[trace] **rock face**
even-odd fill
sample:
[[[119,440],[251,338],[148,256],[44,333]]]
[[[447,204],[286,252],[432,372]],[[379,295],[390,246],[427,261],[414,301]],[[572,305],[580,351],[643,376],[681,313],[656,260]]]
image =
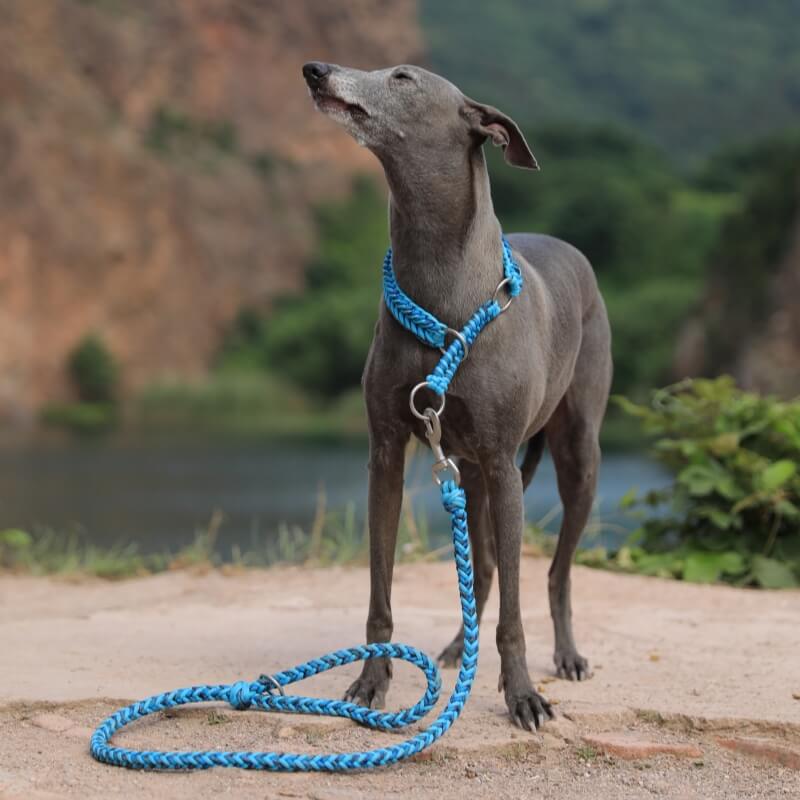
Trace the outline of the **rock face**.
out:
[[[800,306],[800,182],[795,189],[798,210],[793,221],[788,224],[779,254],[749,290],[736,282],[736,264],[716,264],[699,313],[686,323],[678,339],[673,369],[676,378],[692,375],[729,372],[742,387],[789,398],[800,396],[800,317],[796,311]],[[758,312],[742,314],[742,308],[748,306]]]
[[[800,396],[800,317],[797,312],[800,307],[800,222],[799,218],[788,250],[777,274],[772,278],[768,291],[769,313],[763,327],[752,339],[744,342],[734,371],[744,385],[754,386],[764,391],[777,393],[787,397]]]
[[[27,420],[41,404],[70,396],[63,368],[68,353],[87,332],[99,332],[122,364],[126,392],[164,374],[197,375],[207,368],[226,325],[242,305],[265,306],[276,293],[301,287],[303,261],[313,246],[312,203],[342,192],[354,171],[376,170],[371,156],[313,110],[299,72],[303,61],[314,58],[369,67],[419,58],[420,44],[414,0],[295,0],[290,4],[275,0],[179,0],[173,3],[126,3],[119,0],[54,0],[45,4],[0,0],[0,335],[0,419]]]

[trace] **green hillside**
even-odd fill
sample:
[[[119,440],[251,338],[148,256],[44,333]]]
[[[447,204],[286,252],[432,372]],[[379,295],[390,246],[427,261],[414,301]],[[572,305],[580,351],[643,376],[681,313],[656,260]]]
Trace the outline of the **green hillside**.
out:
[[[682,0],[565,0],[555,3],[502,0],[468,6],[459,0],[421,0],[421,15],[433,68],[454,80],[467,94],[499,106],[527,124],[571,120],[615,123],[630,127],[668,149],[676,160],[686,162],[712,151],[718,144],[750,140],[800,121],[800,4],[794,0],[704,0],[695,3]]]

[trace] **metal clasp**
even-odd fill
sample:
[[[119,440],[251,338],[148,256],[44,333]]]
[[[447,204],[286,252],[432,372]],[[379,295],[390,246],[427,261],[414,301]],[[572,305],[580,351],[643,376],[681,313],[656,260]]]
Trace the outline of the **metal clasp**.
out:
[[[281,696],[286,696],[283,687],[272,675],[266,674],[262,674],[256,681],[265,687],[265,691],[269,694],[271,694],[275,688]]]
[[[432,476],[437,485],[442,486],[443,480],[440,474],[449,470],[452,474],[455,485],[460,485],[460,472],[454,461],[445,454],[441,446],[441,426],[438,412],[429,407],[423,413],[423,420],[425,424],[427,438],[435,459],[432,469]]]

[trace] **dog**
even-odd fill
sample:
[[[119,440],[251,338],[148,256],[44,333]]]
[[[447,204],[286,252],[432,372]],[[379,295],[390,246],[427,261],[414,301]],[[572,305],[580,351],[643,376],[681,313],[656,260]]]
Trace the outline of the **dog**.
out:
[[[513,723],[531,732],[553,715],[550,704],[534,688],[527,669],[519,585],[524,493],[547,444],[553,459],[564,510],[556,551],[549,572],[549,600],[555,635],[554,661],[558,677],[579,681],[591,676],[587,660],[577,650],[571,626],[570,565],[593,503],[600,457],[598,436],[607,403],[612,373],[609,320],[593,271],[585,255],[567,243],[545,235],[520,233],[507,236],[524,281],[522,293],[502,316],[484,330],[451,384],[442,421],[442,446],[457,458],[466,493],[477,611],[482,614],[497,565],[500,603],[496,640],[501,660],[500,685]],[[390,190],[389,221],[395,273],[399,286],[417,303],[457,331],[493,293],[502,277],[502,232],[493,208],[483,146],[487,139],[503,149],[507,164],[535,171],[539,166],[516,122],[496,108],[471,100],[449,81],[417,66],[405,65],[370,72],[319,62],[308,62],[301,69],[317,109],[332,118],[381,161]],[[409,390],[431,372],[440,354],[403,329],[382,304],[362,379],[369,430],[368,522],[371,587],[366,632],[369,644],[392,639],[391,586],[403,486],[405,448],[412,434],[424,441],[423,425],[409,411]],[[359,678],[348,688],[344,698],[374,708],[383,708],[392,673],[388,659],[366,660]],[[445,667],[458,664],[463,649],[463,627],[439,657]],[[517,452],[527,443],[521,466],[517,466]]]

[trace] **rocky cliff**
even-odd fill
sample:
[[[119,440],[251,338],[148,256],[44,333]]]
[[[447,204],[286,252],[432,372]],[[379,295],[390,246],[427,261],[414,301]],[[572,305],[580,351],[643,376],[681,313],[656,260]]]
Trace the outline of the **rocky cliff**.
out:
[[[775,147],[774,163],[766,166],[744,192],[741,205],[723,223],[709,275],[708,285],[699,310],[686,324],[678,340],[675,363],[676,376],[730,372],[743,387],[789,397],[800,396],[800,201],[800,140],[790,138]]]
[[[274,294],[302,286],[302,263],[313,245],[312,202],[341,192],[354,172],[375,169],[372,158],[313,110],[299,72],[303,61],[315,58],[366,67],[419,58],[420,42],[414,0],[229,0],[183,0],[130,3],[123,0],[0,1],[0,418],[24,420],[44,403],[69,397],[64,367],[68,353],[87,332],[99,332],[121,363],[127,392],[163,374],[196,375],[207,369],[226,325],[242,305],[268,305]]]

